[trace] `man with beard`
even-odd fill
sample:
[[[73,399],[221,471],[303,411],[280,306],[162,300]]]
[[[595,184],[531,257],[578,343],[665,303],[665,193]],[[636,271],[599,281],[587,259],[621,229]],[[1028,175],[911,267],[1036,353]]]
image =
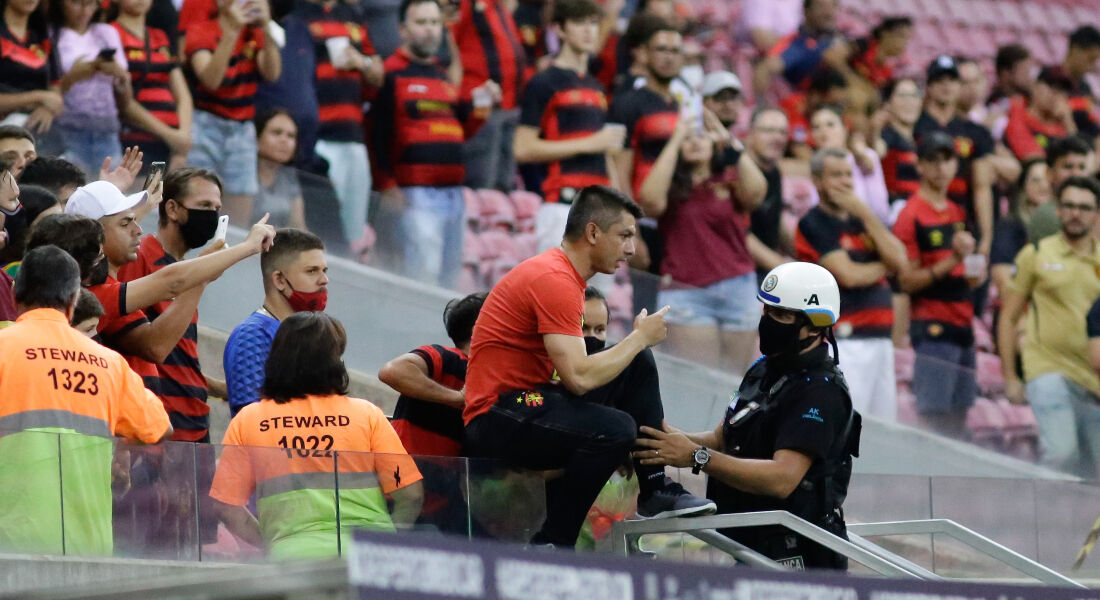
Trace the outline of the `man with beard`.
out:
[[[158,231],[141,239],[137,260],[123,265],[118,272],[119,282],[129,282],[151,274],[183,259],[187,251],[204,246],[214,235],[222,203],[221,181],[215,173],[205,169],[189,167],[170,172],[164,182],[165,199],[159,206]],[[163,362],[155,366],[159,381],[156,388],[169,413],[174,429],[173,440],[209,442],[207,393],[209,388],[221,397],[225,396],[224,382],[206,379],[202,373],[198,358],[197,337],[197,310],[192,310],[190,322]],[[193,304],[195,309],[205,285],[201,284],[182,294],[174,301],[160,301],[144,309],[147,318],[154,323],[175,304],[177,312]],[[215,241],[206,252],[216,251],[225,246],[223,241]]]
[[[120,352],[143,378],[146,386],[159,395],[159,378],[154,363],[164,362],[191,324],[204,284],[216,279],[230,266],[269,247],[274,237],[274,229],[266,224],[266,218],[254,225],[245,241],[226,251],[175,263],[142,278],[123,283],[116,278],[121,267],[137,260],[142,231],[136,216],[148,200],[146,192],[125,196],[110,182],[98,181],[76,189],[66,206],[66,216],[86,217],[99,222],[98,230],[92,238],[100,241],[99,257],[78,256],[71,248],[75,240],[53,239],[56,233],[65,238],[73,236],[64,227],[43,229],[50,217],[39,223],[28,242],[28,250],[37,240],[39,244],[53,243],[70,253],[82,265],[93,266],[86,274],[85,284],[106,310],[97,329],[102,344]],[[149,322],[143,310],[155,304],[175,299],[154,322]]]
[[[1090,308],[1100,293],[1100,244],[1089,234],[1096,221],[1100,186],[1094,178],[1070,177],[1058,190],[1056,200],[1061,232],[1024,247],[1015,260],[1016,274],[1005,292],[997,334],[1007,398],[1016,403],[1029,402],[1039,424],[1041,460],[1049,466],[1089,478],[1096,476],[1095,454],[1100,447],[1100,380],[1088,362],[1088,340],[1084,324]],[[1025,387],[1015,370],[1017,326],[1026,309],[1027,317],[1022,352]]]
[[[371,111],[375,113],[372,147],[378,151],[374,161],[376,184],[388,209],[401,215],[400,243],[403,247],[405,275],[425,282],[450,287],[461,268],[465,204],[461,186],[466,176],[462,152],[465,141],[473,136],[488,115],[474,110],[469,98],[461,101],[457,87],[451,83],[437,57],[443,38],[442,14],[438,0],[404,0],[401,5],[401,32],[403,43],[385,62],[385,82]],[[490,79],[472,92],[499,100],[500,87]]]

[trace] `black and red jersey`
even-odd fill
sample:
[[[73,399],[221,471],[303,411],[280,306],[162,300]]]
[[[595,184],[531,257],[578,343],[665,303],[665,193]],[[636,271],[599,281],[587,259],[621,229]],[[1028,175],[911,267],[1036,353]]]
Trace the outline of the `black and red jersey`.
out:
[[[48,37],[28,29],[26,37],[21,39],[11,32],[0,16],[0,79],[7,93],[47,90],[56,75],[56,70],[52,68],[51,49],[51,42]]]
[[[888,61],[879,61],[880,43],[873,38],[861,38],[854,42],[854,50],[849,63],[853,70],[869,81],[874,86],[880,89],[889,81],[894,78],[894,70],[892,64]]]
[[[585,137],[598,133],[606,123],[608,106],[606,96],[600,83],[589,74],[581,75],[572,70],[552,66],[531,79],[522,97],[520,125],[538,128],[542,139],[554,141]],[[558,202],[565,187],[578,191],[589,185],[608,185],[609,179],[605,153],[578,155],[549,163],[547,167],[547,176],[542,185],[545,202]]]
[[[634,196],[639,197],[641,187],[661,152],[675,130],[679,117],[680,106],[674,97],[666,98],[645,86],[615,95],[610,111],[609,122],[620,123],[627,127],[627,148],[633,151],[633,160],[630,183]]]
[[[974,162],[991,154],[995,148],[991,133],[983,126],[955,115],[947,124],[941,124],[927,112],[923,112],[914,127],[914,137],[918,145],[923,135],[936,131],[943,131],[954,139],[959,165],[955,179],[951,182],[948,193],[949,198],[964,208],[969,222],[976,223],[976,213],[973,200],[972,179]]]
[[[220,86],[215,90],[206,89],[192,72],[195,108],[232,120],[245,121],[253,119],[255,114],[255,97],[260,78],[257,57],[264,44],[264,32],[257,27],[247,26],[242,29]],[[189,63],[192,56],[201,49],[214,52],[222,36],[221,26],[216,19],[195,25],[187,29],[185,51]]]
[[[968,336],[972,336],[973,300],[965,275],[965,267],[961,263],[947,275],[921,291],[912,294],[911,316],[914,334],[936,338],[942,337],[969,346]],[[899,215],[894,226],[894,234],[905,246],[909,259],[918,261],[920,268],[928,268],[952,254],[952,241],[955,233],[966,229],[966,214],[958,204],[948,201],[939,209],[918,193],[911,197]]]
[[[1071,92],[1069,101],[1078,133],[1093,143],[1100,135],[1100,125],[1094,112],[1095,107],[1094,96],[1091,87],[1085,79],[1080,79],[1076,84],[1075,89]]]
[[[401,395],[394,410],[392,424],[407,452],[413,455],[460,456],[464,427],[460,409]],[[464,389],[468,357],[458,349],[439,345],[425,345],[410,351],[423,359],[428,367],[428,377],[443,386],[455,390]]]
[[[369,38],[366,27],[361,24],[353,7],[341,1],[327,6],[312,2],[300,2],[294,12],[307,26],[314,43],[314,50],[316,58],[315,87],[319,108],[320,127],[318,134],[320,139],[341,142],[363,142],[363,111],[364,83],[360,71],[335,68],[325,43],[329,39],[348,38],[351,46],[365,56],[373,56],[377,53]]]
[[[795,234],[795,251],[797,260],[819,264],[822,258],[832,252],[839,250],[845,251],[853,262],[862,264],[880,262],[880,257],[861,220],[850,216],[844,219],[829,214],[819,206],[815,206],[799,221]],[[891,290],[885,276],[872,285],[854,288],[840,286],[842,312],[835,331],[839,337],[865,338],[870,337],[890,337],[894,319]]]
[[[513,18],[503,5],[502,0],[461,0],[459,4],[459,19],[452,27],[452,32],[457,43],[464,71],[461,88],[462,98],[469,97],[473,89],[490,79],[498,83],[502,91],[501,108],[508,110],[516,107],[524,87],[527,63],[526,54]]]
[[[386,189],[396,186],[459,186],[464,182],[465,170],[462,153],[464,141],[474,134],[484,120],[474,116],[470,102],[460,100],[458,90],[449,80],[443,67],[436,62],[429,64],[415,62],[404,49],[400,48],[385,61],[385,81],[372,108],[372,143],[377,189]]]
[[[176,101],[170,87],[170,72],[179,66],[166,33],[158,29],[146,27],[144,39],[140,38],[117,22],[111,23],[119,33],[129,70],[135,100],[161,122],[170,127],[179,128],[179,120]],[[147,143],[157,140],[151,133],[139,130],[131,130],[122,135],[125,145]]]
[[[544,0],[519,0],[512,16],[519,35],[520,42],[525,52],[526,60],[526,71],[525,76],[527,80],[535,74],[536,61],[547,54],[547,50],[545,34],[545,24],[543,20]]]
[[[197,441],[207,437],[209,425],[208,389],[198,358],[197,333],[198,314],[196,310],[184,334],[163,362],[155,365],[156,388],[147,384],[162,400],[174,430],[172,439],[180,441]],[[168,254],[154,235],[147,235],[141,240],[137,260],[120,268],[118,275],[120,281],[125,282],[136,280],[176,262],[175,258]],[[143,310],[148,319],[154,320],[170,306],[171,302],[164,300]]]
[[[918,191],[920,187],[920,179],[916,168],[917,159],[915,142],[901,134],[892,125],[886,124],[881,133],[881,137],[886,146],[886,152],[882,160],[883,172],[886,186],[891,204],[907,199]]]

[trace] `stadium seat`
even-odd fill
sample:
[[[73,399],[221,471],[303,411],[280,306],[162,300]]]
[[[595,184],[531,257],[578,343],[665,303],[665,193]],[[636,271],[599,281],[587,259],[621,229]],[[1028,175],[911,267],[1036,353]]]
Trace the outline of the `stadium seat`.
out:
[[[984,397],[978,397],[967,413],[967,429],[972,433],[972,441],[977,444],[992,449],[1000,449],[1004,446],[1007,421],[999,406],[994,402]]]
[[[516,249],[517,254],[521,261],[534,256],[538,253],[538,237],[533,233],[528,233],[518,233],[513,236],[514,246]]]
[[[1057,30],[1064,33],[1068,33],[1075,29],[1078,25],[1075,13],[1065,6],[1057,3],[1051,2],[1046,5],[1047,10],[1051,17],[1050,23]],[[1094,21],[1096,16],[1094,12],[1090,20]]]
[[[977,367],[976,370],[976,379],[981,393],[989,397],[994,397],[998,394],[1003,393],[1005,385],[1001,371],[1001,362],[998,356],[989,352],[984,352],[978,351],[976,358]]]
[[[462,190],[465,203],[466,219],[468,224],[473,224],[476,226],[480,224],[481,214],[481,204],[479,195],[475,190],[468,188],[463,188]]]
[[[493,260],[505,257],[513,257],[517,255],[513,238],[508,232],[497,230],[483,231],[478,236],[482,244],[480,257],[481,255],[482,262],[489,260]]]
[[[463,239],[463,264],[467,266],[472,266],[476,267],[480,262],[485,252],[484,245],[479,235],[474,230],[466,229]]]
[[[818,196],[812,182],[808,177],[783,177],[782,184],[784,203],[793,213],[799,219],[818,203]]]
[[[1024,17],[1026,23],[1030,24],[1029,29],[1036,29],[1042,27],[1051,22],[1051,18],[1042,4],[1034,1],[1025,1],[1020,4],[1019,7]]]
[[[538,211],[543,199],[538,194],[522,190],[517,190],[510,193],[510,198],[513,208],[518,229],[525,232],[534,232]]]
[[[1010,1],[1001,1],[991,3],[999,11],[998,22],[997,24],[1018,30],[1023,30],[1033,27],[1028,22],[1018,3]]]
[[[516,219],[512,203],[508,196],[502,192],[492,189],[479,189],[477,193],[480,203],[482,229],[498,229],[504,231],[515,231]]]
[[[455,286],[458,291],[464,294],[469,294],[484,290],[487,286],[481,281],[477,267],[469,265],[464,265],[457,277],[455,282]]]

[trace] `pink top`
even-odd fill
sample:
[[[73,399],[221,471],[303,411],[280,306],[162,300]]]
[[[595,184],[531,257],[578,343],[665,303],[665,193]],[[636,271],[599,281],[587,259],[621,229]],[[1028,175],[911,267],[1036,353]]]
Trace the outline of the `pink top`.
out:
[[[863,172],[850,151],[847,152],[848,158],[853,174],[853,185],[855,194],[871,207],[877,217],[888,226],[892,224],[889,202],[889,195],[887,190],[880,158],[874,150],[866,149],[865,153],[872,159],[872,170],[867,173]],[[809,207],[816,206],[820,200],[816,188],[812,188]]]
[[[769,30],[782,37],[795,32],[803,21],[803,0],[754,0],[742,3],[742,27],[745,34],[755,28]]]
[[[91,77],[74,83],[64,95],[64,112],[58,119],[59,123],[80,129],[96,131],[119,131],[118,111],[114,96],[111,76],[103,73],[97,73]],[[125,70],[129,69],[118,31],[110,25],[97,23],[90,25],[82,35],[67,27],[61,29],[58,36],[58,55],[62,73],[68,73],[78,61],[94,61],[102,49],[115,48],[114,61]]]
[[[747,249],[746,238],[750,220],[749,215],[740,210],[731,183],[735,175],[716,177],[694,188],[689,198],[674,204],[672,200],[664,215],[659,220],[659,232],[664,244],[664,256],[661,267],[663,275],[669,275],[675,282],[698,287],[704,287],[720,281],[753,272],[755,265]]]

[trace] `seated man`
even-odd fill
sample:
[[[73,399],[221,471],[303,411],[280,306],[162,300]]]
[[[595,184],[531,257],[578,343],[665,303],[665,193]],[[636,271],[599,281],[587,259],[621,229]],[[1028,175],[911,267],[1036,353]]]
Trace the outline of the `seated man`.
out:
[[[649,347],[662,342],[668,333],[664,318],[667,307],[649,316],[644,309],[636,318],[634,331],[611,349],[588,356],[582,330],[586,281],[597,273],[610,274],[633,254],[637,220],[642,210],[624,194],[604,185],[582,188],[570,209],[562,244],[516,266],[491,290],[473,331],[464,414],[468,450],[475,456],[504,459],[514,466],[532,469],[563,469],[563,475],[546,484],[547,516],[531,544],[573,547],[588,511],[610,475],[621,465],[636,438],[639,424],[660,427],[663,414],[656,368]],[[641,488],[637,514],[643,518],[698,515],[715,512],[715,503],[689,495],[682,487],[665,479],[664,469],[635,464]]]

